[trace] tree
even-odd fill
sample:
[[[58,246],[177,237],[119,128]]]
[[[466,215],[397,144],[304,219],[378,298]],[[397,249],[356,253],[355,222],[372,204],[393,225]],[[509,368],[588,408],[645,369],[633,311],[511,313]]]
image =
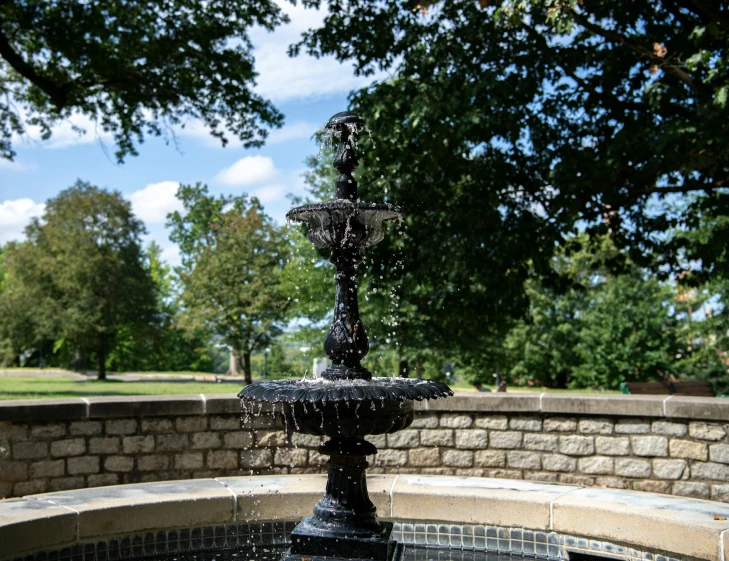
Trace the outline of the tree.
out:
[[[181,186],[177,194],[184,207],[184,213],[176,212],[169,216],[168,226],[172,228],[171,239],[179,244],[182,260],[178,273],[182,287],[180,324],[190,329],[206,329],[230,349],[230,374],[238,374],[242,365],[247,384],[252,382],[250,353],[267,347],[280,331],[288,304],[286,297],[280,290],[279,276],[288,256],[281,233],[264,213],[257,199],[247,200],[246,196],[209,196],[207,187],[199,185],[193,186]]]
[[[501,332],[528,309],[525,286],[532,278],[564,291],[567,284],[551,268],[551,258],[579,226],[595,239],[610,233],[613,243],[638,267],[649,267],[662,278],[678,272],[700,251],[702,270],[710,271],[723,252],[715,251],[726,239],[726,225],[708,231],[704,244],[672,235],[677,228],[688,228],[699,213],[706,222],[729,215],[729,104],[728,11],[721,3],[650,0],[616,2],[531,0],[417,2],[352,0],[345,3],[331,0],[323,27],[309,31],[295,49],[352,61],[362,75],[388,68],[389,78],[352,94],[351,109],[363,115],[378,142],[376,149],[362,151],[360,196],[365,200],[389,200],[403,206],[409,214],[402,239],[388,239],[373,249],[372,271],[378,271],[383,256],[402,245],[410,262],[403,273],[391,272],[422,325],[412,329],[431,345],[468,354],[486,331]],[[682,212],[673,211],[677,199],[687,203]]]
[[[18,0],[0,0],[0,157],[13,159],[12,135],[24,133],[28,125],[39,127],[44,138],[48,138],[57,122],[75,115],[84,115],[99,128],[113,135],[119,160],[137,153],[136,149],[146,135],[174,134],[171,127],[199,118],[224,145],[227,133],[236,137],[246,146],[258,146],[266,135],[265,126],[280,126],[283,117],[271,104],[252,91],[256,76],[248,30],[254,25],[271,30],[288,19],[272,0],[236,2],[201,2],[194,0],[153,1],[138,3],[116,0],[101,2],[84,2],[80,0],[47,3]]]
[[[80,353],[93,353],[96,359],[99,380],[106,376],[106,360],[122,327],[129,326],[143,329],[149,322],[155,307],[154,285],[144,265],[140,237],[145,232],[143,224],[133,215],[130,204],[117,192],[109,192],[79,180],[75,185],[63,191],[55,198],[47,201],[43,216],[32,220],[26,230],[27,242],[9,246],[7,253],[8,276],[16,280],[20,294],[27,294],[28,307],[23,311],[39,334],[71,345]]]

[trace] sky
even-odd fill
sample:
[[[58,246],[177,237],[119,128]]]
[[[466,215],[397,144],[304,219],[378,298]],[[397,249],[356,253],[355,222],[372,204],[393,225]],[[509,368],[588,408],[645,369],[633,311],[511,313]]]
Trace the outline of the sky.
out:
[[[306,169],[305,158],[317,154],[319,146],[310,138],[322,128],[330,116],[347,108],[347,96],[350,91],[368,85],[374,78],[355,77],[351,64],[341,64],[332,58],[316,59],[303,54],[293,60],[286,55],[287,46],[297,41],[303,31],[320,24],[324,13],[280,1],[280,5],[290,16],[291,22],[271,33],[261,29],[252,30],[258,76],[256,91],[273,102],[285,116],[285,126],[271,132],[263,148],[244,149],[232,139],[225,149],[196,122],[179,131],[177,146],[165,143],[164,139],[148,137],[139,148],[139,156],[128,156],[123,164],[118,164],[114,156],[114,145],[109,138],[89,127],[85,136],[74,132],[70,123],[63,123],[48,141],[40,141],[31,134],[14,142],[17,155],[14,162],[0,159],[0,244],[23,238],[23,230],[31,218],[42,214],[45,201],[82,179],[100,187],[118,191],[131,201],[135,214],[145,222],[148,232],[146,240],[154,240],[162,246],[164,258],[173,265],[179,262],[178,250],[169,240],[164,224],[167,213],[181,208],[174,196],[179,183],[206,183],[213,194],[239,194],[244,192],[258,197],[269,215],[281,223],[290,205],[287,194],[302,195],[306,191],[301,173]],[[78,119],[75,124],[83,126],[88,124]]]

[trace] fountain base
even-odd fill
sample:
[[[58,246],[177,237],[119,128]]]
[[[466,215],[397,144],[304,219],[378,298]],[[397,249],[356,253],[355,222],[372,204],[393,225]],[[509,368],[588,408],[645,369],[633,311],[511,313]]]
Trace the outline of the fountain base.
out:
[[[315,517],[307,517],[291,532],[291,547],[285,560],[312,559],[322,558],[363,559],[383,561],[393,561],[399,558],[400,545],[391,538],[393,523],[380,523],[379,531],[372,532],[368,535],[358,535],[350,529],[339,527],[322,529]]]

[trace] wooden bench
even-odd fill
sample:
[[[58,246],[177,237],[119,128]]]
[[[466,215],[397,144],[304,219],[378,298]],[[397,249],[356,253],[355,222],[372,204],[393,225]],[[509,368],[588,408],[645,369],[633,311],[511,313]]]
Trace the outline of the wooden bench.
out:
[[[709,397],[715,397],[714,391],[710,383],[705,380],[688,380],[686,381],[677,381],[671,382],[667,381],[657,382],[637,382],[621,384],[627,389],[627,393],[639,395],[661,395],[670,394]]]

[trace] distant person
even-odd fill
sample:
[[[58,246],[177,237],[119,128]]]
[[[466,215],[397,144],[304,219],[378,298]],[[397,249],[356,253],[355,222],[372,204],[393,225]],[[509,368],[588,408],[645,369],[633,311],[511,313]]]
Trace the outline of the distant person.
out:
[[[490,392],[492,391],[488,388],[484,387],[481,382],[474,382],[473,385],[476,389],[477,391],[482,392]]]
[[[501,380],[498,386],[498,392],[506,392],[507,390],[507,383],[505,380]]]

